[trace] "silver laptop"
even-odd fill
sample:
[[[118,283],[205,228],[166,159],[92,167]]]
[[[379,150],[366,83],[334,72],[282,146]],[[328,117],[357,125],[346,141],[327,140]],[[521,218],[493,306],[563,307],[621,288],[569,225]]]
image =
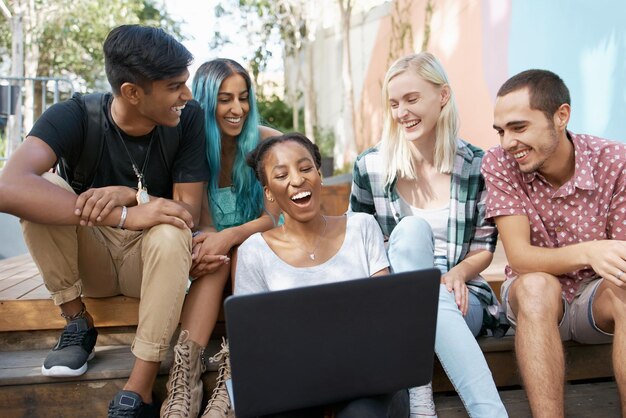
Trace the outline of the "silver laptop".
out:
[[[430,269],[364,279],[257,294],[229,297],[225,302],[226,325],[229,342],[232,373],[231,394],[237,418],[243,418],[329,404],[361,397],[391,393],[401,389],[425,384],[432,380],[435,334],[440,278],[440,270]]]

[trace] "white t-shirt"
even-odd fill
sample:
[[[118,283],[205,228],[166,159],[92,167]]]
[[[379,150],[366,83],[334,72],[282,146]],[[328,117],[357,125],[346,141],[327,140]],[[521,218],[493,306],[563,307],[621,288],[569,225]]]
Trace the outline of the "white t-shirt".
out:
[[[234,294],[246,294],[287,289],[306,286],[338,282],[368,277],[389,266],[381,230],[373,216],[365,213],[347,213],[346,233],[342,245],[337,253],[327,261],[322,264],[311,267],[295,267],[288,264],[277,256],[268,245],[260,233],[256,233],[251,236],[239,247],[238,254]]]

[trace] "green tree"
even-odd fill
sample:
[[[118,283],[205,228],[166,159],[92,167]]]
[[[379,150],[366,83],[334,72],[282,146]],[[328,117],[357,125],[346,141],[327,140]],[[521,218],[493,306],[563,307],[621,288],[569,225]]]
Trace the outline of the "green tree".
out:
[[[7,6],[14,22],[19,19],[21,29],[23,49],[23,68],[20,64],[12,74],[29,78],[50,76],[83,79],[88,89],[92,89],[98,85],[98,81],[105,82],[102,44],[107,34],[112,28],[121,24],[143,24],[162,27],[175,36],[181,38],[179,25],[168,14],[157,7],[156,0],[80,0],[76,1],[58,0],[0,0]],[[23,126],[17,126],[17,118],[10,121],[12,134],[9,139],[9,152],[13,151],[21,140],[22,133],[31,127],[35,119],[41,112],[41,102],[35,100],[35,96],[40,98],[42,86],[39,82],[24,86],[23,115]],[[0,54],[11,49],[13,25],[3,12],[0,22]]]
[[[296,130],[294,126],[292,116],[293,112],[291,106],[275,95],[258,98],[258,107],[262,124],[272,127],[284,133]],[[301,112],[297,112],[300,124],[303,123]]]
[[[159,9],[156,0],[109,0],[105,2],[94,0],[69,1],[65,0],[9,0],[5,2],[13,14],[21,13],[24,20],[25,77],[56,76],[74,74],[84,79],[89,88],[93,88],[97,81],[104,79],[102,44],[108,32],[117,25],[138,23],[161,27],[180,39],[181,35],[180,26],[164,11]],[[0,15],[0,48],[5,51],[10,51],[11,39],[10,27],[4,15]]]
[[[255,49],[246,59],[260,97],[264,95],[264,86],[258,84],[259,74],[265,70],[268,62],[272,55],[267,45],[274,42],[280,42],[286,57],[292,57],[295,77],[286,88],[287,100],[292,109],[292,124],[294,130],[300,130],[299,101],[302,96],[304,103],[304,131],[314,141],[314,127],[317,123],[315,92],[313,82],[313,66],[315,61],[313,55],[312,41],[315,34],[316,14],[314,2],[303,0],[223,0],[215,7],[215,14],[218,19],[236,4],[246,27],[249,43]],[[216,45],[229,42],[228,38],[223,34],[218,22],[218,27],[215,33]],[[303,61],[307,63],[306,68],[302,68]],[[302,53],[306,58],[302,59]]]

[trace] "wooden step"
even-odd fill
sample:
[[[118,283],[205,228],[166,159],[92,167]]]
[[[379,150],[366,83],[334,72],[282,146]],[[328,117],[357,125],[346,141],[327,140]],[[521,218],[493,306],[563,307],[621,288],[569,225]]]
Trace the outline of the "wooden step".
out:
[[[6,418],[57,418],[61,417],[84,418],[104,417],[110,401],[119,390],[123,389],[127,377],[96,380],[58,381],[53,382],[12,386],[0,386],[0,404],[2,408],[1,417]],[[203,374],[203,406],[207,402],[214,387],[217,373],[212,371]],[[154,389],[155,397],[161,401],[166,398],[166,390],[167,374],[159,374]]]
[[[614,376],[612,365],[612,344],[585,345],[570,341],[564,343],[566,366],[566,381],[574,381],[601,378],[610,378]],[[514,335],[508,335],[500,339],[489,337],[478,337],[478,342],[492,373],[495,382],[498,387],[508,387],[521,385],[521,378],[518,370],[515,356]],[[455,391],[438,360],[436,360],[433,378],[433,390],[436,392]]]
[[[9,352],[3,352],[0,356],[0,405],[2,405],[1,417],[84,417],[105,416],[109,401],[118,391],[122,389],[130,373],[134,360],[129,345],[112,345],[108,346],[98,345],[96,349],[96,356],[90,361],[88,370],[84,375],[72,378],[52,378],[41,375],[41,366],[49,349],[26,350]],[[164,399],[166,395],[166,383],[173,356],[171,349],[167,358],[161,365],[154,391],[158,399]],[[218,364],[209,363],[207,373],[203,374],[204,402],[208,400],[216,383]],[[207,357],[218,352],[221,341],[212,340],[207,349]]]
[[[47,350],[33,350],[25,352],[18,352],[0,356],[0,370],[11,370],[0,373],[0,403],[3,407],[2,417],[84,417],[103,416],[109,401],[124,385],[133,361],[129,346],[98,346],[96,358],[90,361],[88,373],[78,378],[54,379],[41,376],[40,367]],[[597,383],[575,385],[571,384],[566,386],[567,417],[619,417],[619,402],[616,385],[611,380]],[[449,388],[445,391],[437,391],[435,397],[439,418],[453,418],[468,417],[458,396]],[[519,389],[505,390],[499,391],[511,417],[530,417],[525,391]],[[494,344],[490,341],[480,341],[489,359],[490,353],[505,352],[512,346],[511,338],[505,337],[500,343]],[[160,399],[164,399],[167,371],[171,363],[171,354],[163,364],[154,391]],[[203,376],[205,403],[214,387],[216,376],[216,365],[212,365],[211,370]],[[600,352],[594,354],[589,352],[585,355],[604,357],[604,353]],[[440,386],[435,376],[434,387]],[[218,350],[214,341],[212,350]],[[568,349],[568,358],[572,355]]]
[[[572,384],[567,384],[565,388],[565,416],[569,418],[621,418],[619,397],[616,383],[612,381],[597,381]],[[500,395],[510,418],[532,418],[526,394],[523,389],[514,389],[500,390]],[[468,416],[460,398],[456,394],[448,393],[435,394],[434,399],[437,412],[439,418],[467,418]]]

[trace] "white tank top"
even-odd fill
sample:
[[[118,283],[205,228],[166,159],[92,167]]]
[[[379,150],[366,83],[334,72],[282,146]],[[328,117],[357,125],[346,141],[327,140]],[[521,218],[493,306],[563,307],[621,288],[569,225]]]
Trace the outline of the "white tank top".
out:
[[[413,215],[421,218],[428,222],[432,229],[434,240],[434,247],[435,267],[439,268],[443,273],[447,272],[447,240],[449,211],[450,207],[449,204],[441,208],[429,209],[425,209],[417,208],[411,205],[400,195],[401,204]]]

